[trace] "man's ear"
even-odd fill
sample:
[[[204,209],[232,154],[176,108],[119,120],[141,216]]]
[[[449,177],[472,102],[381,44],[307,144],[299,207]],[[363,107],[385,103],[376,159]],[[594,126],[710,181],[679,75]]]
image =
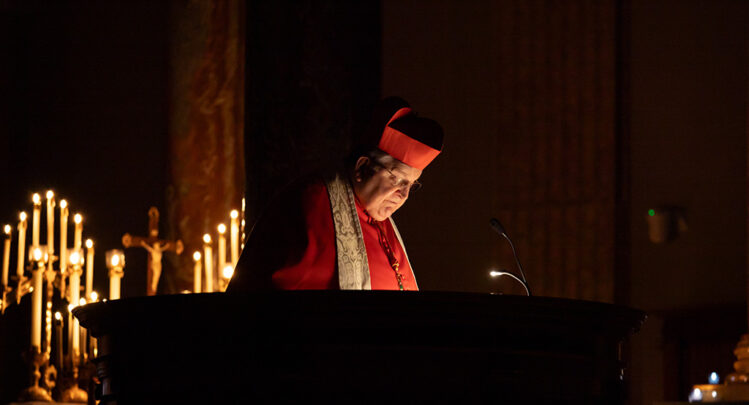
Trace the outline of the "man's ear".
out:
[[[370,160],[367,156],[362,156],[357,159],[354,170],[354,176],[357,182],[362,180],[364,176],[363,175],[363,169],[369,164]]]

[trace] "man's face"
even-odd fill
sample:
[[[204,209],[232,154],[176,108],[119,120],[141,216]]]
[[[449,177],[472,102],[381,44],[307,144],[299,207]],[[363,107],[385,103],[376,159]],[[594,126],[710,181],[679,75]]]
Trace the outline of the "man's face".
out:
[[[362,177],[360,181],[355,178],[354,185],[354,190],[357,198],[367,212],[377,221],[382,221],[388,218],[403,205],[408,198],[411,186],[422,175],[422,170],[417,169],[396,161],[386,164],[375,162],[363,156],[357,163],[357,169],[363,168],[368,165],[374,172],[370,178]]]

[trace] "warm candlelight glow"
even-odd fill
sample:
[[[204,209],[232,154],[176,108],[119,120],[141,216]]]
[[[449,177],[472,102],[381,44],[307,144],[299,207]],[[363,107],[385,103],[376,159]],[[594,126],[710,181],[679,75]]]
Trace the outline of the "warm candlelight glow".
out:
[[[11,231],[11,226],[9,225],[5,225],[4,227],[4,231],[6,235],[10,235]]]
[[[87,239],[85,243],[85,245],[87,249],[91,249],[93,246],[93,241],[91,239]]]
[[[205,234],[204,233],[203,238],[204,243],[208,244],[211,243],[211,236],[209,234]]]
[[[222,234],[224,234],[226,231],[226,226],[222,223],[223,224],[219,224],[217,228],[219,233]]]
[[[79,301],[79,305],[84,306],[82,305],[86,305],[86,303],[87,303],[85,298],[80,298]]]
[[[90,297],[92,302],[97,302],[98,300],[98,293],[96,291],[92,291]]]
[[[111,263],[112,267],[116,267],[118,266],[120,262],[120,258],[119,255],[112,255],[111,259]]]
[[[41,198],[39,194],[38,193],[34,193],[32,196],[32,200],[35,205],[37,205],[41,204]]]
[[[60,321],[62,320],[62,316],[60,312],[58,310],[54,315],[56,320]]]
[[[224,267],[222,273],[224,278],[227,279],[231,279],[232,276],[234,271],[234,267],[230,265],[228,265]]]
[[[43,256],[42,250],[39,248],[34,248],[33,250],[32,257],[34,261],[41,261],[41,260]]]
[[[63,209],[67,208],[67,201],[64,199],[63,198],[60,202],[60,207]]]
[[[78,250],[73,250],[71,254],[69,256],[69,260],[71,264],[75,266],[76,265],[80,264],[81,258],[80,254]]]
[[[25,212],[21,212],[19,216],[19,217],[21,221],[25,221],[27,218],[27,214]]]
[[[199,251],[195,251],[193,254],[193,260],[196,261],[200,261],[201,259],[201,253]]]
[[[237,210],[233,210],[230,212],[230,216],[233,220],[234,219],[238,218],[239,214]]]
[[[68,312],[72,312],[72,310],[74,307],[74,305],[73,304],[69,304],[68,307]]]
[[[46,198],[49,199],[53,198],[54,196],[54,192],[52,190],[48,190],[46,193]]]
[[[75,224],[80,224],[82,222],[82,218],[81,214],[75,214],[74,219]]]

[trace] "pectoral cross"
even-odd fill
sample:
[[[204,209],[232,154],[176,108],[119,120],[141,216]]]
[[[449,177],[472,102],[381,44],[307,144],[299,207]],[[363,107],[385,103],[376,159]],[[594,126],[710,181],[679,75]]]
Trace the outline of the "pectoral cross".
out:
[[[147,250],[149,254],[148,268],[147,273],[147,295],[151,296],[156,294],[159,279],[162,267],[162,255],[164,251],[174,252],[178,255],[182,253],[184,247],[181,240],[173,241],[164,240],[158,238],[158,229],[159,213],[156,207],[151,207],[148,212],[149,218],[149,237],[132,236],[128,233],[124,234],[122,238],[122,243],[125,248],[134,247],[141,247]]]

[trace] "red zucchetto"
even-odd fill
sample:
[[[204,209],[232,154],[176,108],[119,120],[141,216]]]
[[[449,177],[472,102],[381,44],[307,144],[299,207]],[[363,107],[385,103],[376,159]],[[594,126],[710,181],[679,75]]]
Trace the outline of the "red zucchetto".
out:
[[[379,149],[409,166],[422,170],[433,161],[436,156],[441,152],[443,141],[443,131],[439,124],[432,120],[416,116],[410,107],[403,107],[396,111],[386,125],[378,145]]]

